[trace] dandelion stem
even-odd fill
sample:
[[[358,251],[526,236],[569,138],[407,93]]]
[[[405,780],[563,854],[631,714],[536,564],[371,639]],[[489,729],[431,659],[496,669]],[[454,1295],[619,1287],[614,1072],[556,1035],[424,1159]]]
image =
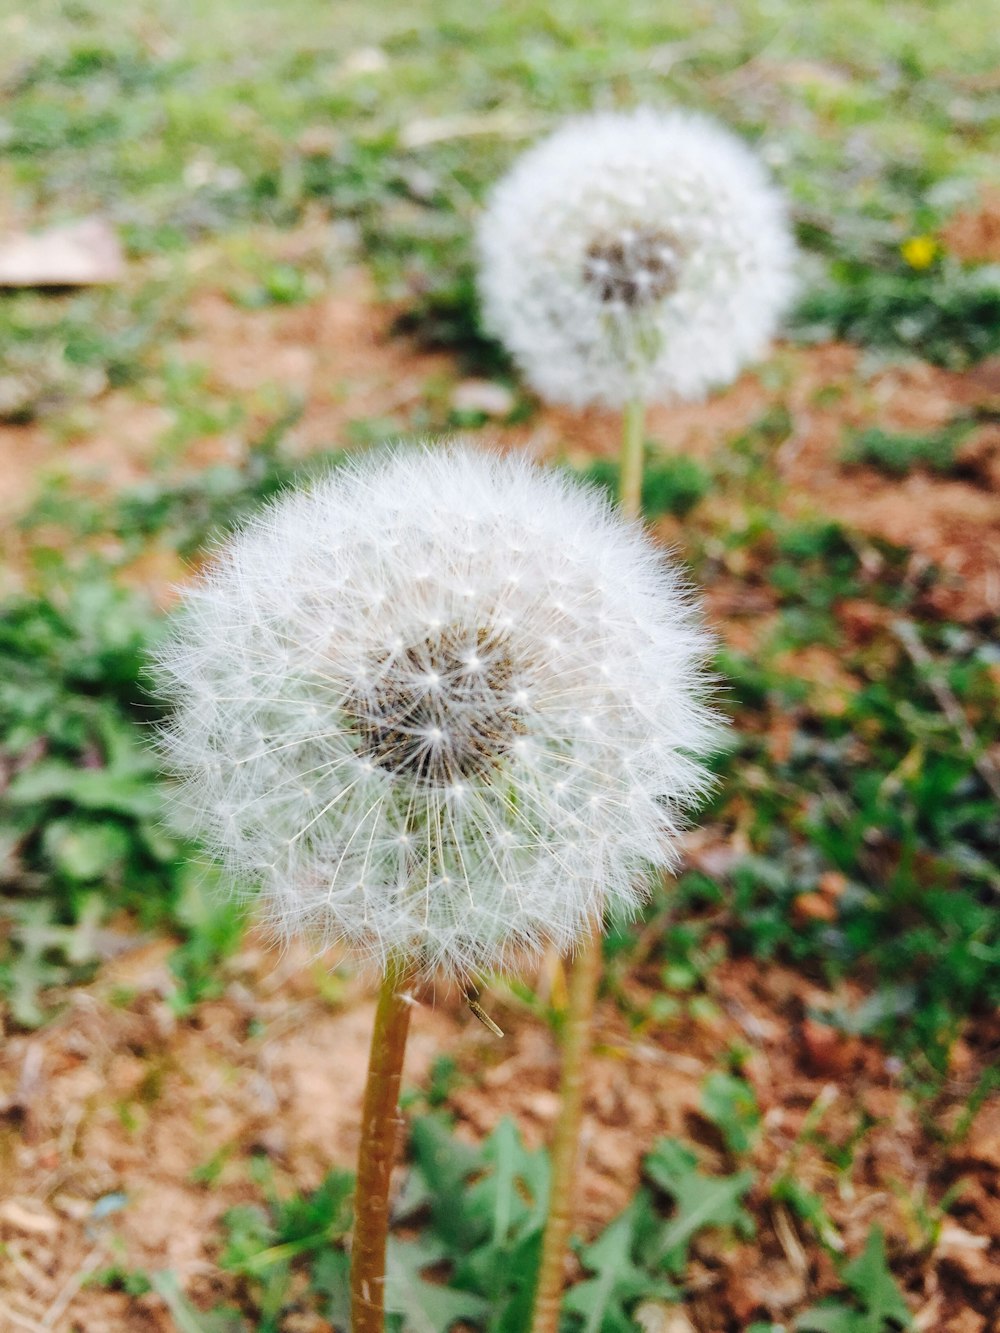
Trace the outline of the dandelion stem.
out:
[[[641,513],[641,494],[642,488],[645,415],[645,404],[637,399],[626,405],[624,413],[620,479],[620,501],[622,510],[630,517],[638,517]]]
[[[585,1068],[591,1050],[593,1017],[602,964],[601,921],[594,920],[591,932],[582,942],[572,964],[563,1037],[559,1116],[552,1148],[552,1171],[550,1199],[533,1314],[532,1333],[557,1333],[565,1274],[564,1262],[570,1236],[576,1183],[579,1167]],[[627,406],[624,414],[620,480],[620,505],[628,517],[640,517],[645,414],[645,405],[636,399]]]
[[[552,1176],[549,1208],[535,1297],[532,1333],[557,1333],[565,1274],[565,1256],[571,1231],[575,1181],[578,1173],[579,1145],[583,1106],[585,1065],[590,1052],[592,1021],[602,957],[600,923],[595,921],[591,933],[583,940],[572,964],[562,1048],[561,1104],[552,1150]]]
[[[393,959],[387,967],[376,1010],[364,1104],[355,1195],[355,1219],[351,1258],[351,1289],[352,1333],[384,1333],[385,1264],[389,1216],[389,1186],[397,1148],[398,1098],[411,1009],[410,998],[400,990],[406,972],[401,960]]]

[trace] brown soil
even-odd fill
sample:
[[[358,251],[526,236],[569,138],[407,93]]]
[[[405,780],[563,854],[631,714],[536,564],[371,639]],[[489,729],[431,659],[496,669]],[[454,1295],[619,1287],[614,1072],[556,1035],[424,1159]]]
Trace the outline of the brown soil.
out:
[[[892,367],[863,377],[857,348],[829,345],[811,349],[780,349],[772,370],[782,386],[776,390],[752,372],[706,403],[653,409],[648,432],[665,450],[708,460],[733,436],[751,427],[777,401],[785,400],[792,419],[792,435],[778,450],[776,462],[786,492],[777,505],[790,515],[823,515],[843,519],[865,534],[912,548],[916,557],[945,573],[936,610],[963,622],[1000,615],[1000,432],[992,423],[979,428],[963,446],[961,475],[943,480],[918,470],[899,480],[839,461],[847,430],[877,425],[891,431],[931,430],[977,408],[995,412],[1000,401],[1000,358],[964,376],[922,364]],[[209,367],[208,390],[249,406],[242,430],[194,441],[166,471],[174,472],[239,458],[247,439],[269,422],[261,386],[305,401],[303,416],[288,437],[289,449],[300,454],[342,444],[348,422],[376,418],[405,427],[415,408],[454,387],[454,367],[447,356],[417,350],[391,335],[392,311],[376,303],[367,277],[350,269],[328,295],[307,304],[247,312],[216,291],[201,291],[186,313],[191,332],[173,350],[179,359]],[[0,520],[21,513],[48,475],[64,474],[96,486],[122,488],[145,478],[153,465],[163,475],[161,441],[170,416],[166,409],[120,390],[100,400],[100,421],[81,439],[67,446],[42,423],[0,427],[0,448],[6,463],[0,478]],[[542,407],[525,426],[482,432],[539,457],[612,455],[617,447],[618,427],[614,414]]]
[[[321,965],[294,951],[279,959],[252,937],[229,967],[226,995],[178,1023],[165,1002],[170,990],[163,943],[141,946],[106,969],[95,985],[75,991],[63,1016],[40,1033],[13,1036],[0,1059],[0,1149],[6,1187],[0,1210],[0,1327],[136,1333],[173,1327],[158,1296],[137,1298],[84,1285],[87,1276],[112,1265],[174,1271],[193,1300],[207,1307],[236,1293],[214,1264],[224,1210],[260,1197],[246,1170],[250,1154],[267,1154],[280,1192],[314,1188],[330,1165],[352,1166],[373,1004],[356,983],[344,982],[334,1000],[318,982]],[[770,1199],[770,1185],[786,1171],[821,1197],[847,1252],[858,1252],[873,1222],[879,1223],[925,1329],[965,1328],[955,1317],[983,1333],[1000,1313],[995,1275],[1000,1264],[1000,1105],[988,1103],[960,1142],[943,1151],[936,1135],[956,1121],[1000,1031],[981,1034],[983,1050],[958,1045],[950,1090],[933,1107],[919,1106],[898,1086],[898,1065],[874,1043],[842,1035],[806,1016],[859,994],[832,995],[788,969],[734,960],[712,975],[715,1015],[632,1029],[614,1003],[601,1005],[587,1102],[578,1226],[591,1236],[627,1203],[638,1182],[640,1158],[661,1135],[681,1135],[699,1143],[707,1170],[734,1170],[717,1132],[700,1112],[700,1085],[735,1046],[753,1050],[746,1067],[764,1115],[751,1203],[760,1230],[752,1243],[700,1237],[688,1276],[692,1317],[701,1330],[743,1327],[754,1319],[780,1319],[837,1286],[833,1267],[804,1240],[790,1211]],[[551,1034],[500,991],[485,1001],[508,1035],[497,1043],[454,997],[421,997],[408,1052],[406,1082],[420,1082],[439,1052],[456,1058],[464,1078],[449,1100],[462,1136],[478,1139],[511,1114],[531,1146],[544,1142],[557,1109],[557,1046]],[[871,1121],[844,1176],[810,1137],[799,1139],[808,1114],[816,1137],[846,1145],[865,1114]],[[961,1201],[938,1235],[918,1211],[962,1180]],[[656,979],[638,976],[627,981],[627,999],[642,1008],[656,990]],[[728,854],[696,835],[692,861]],[[120,1209],[100,1219],[100,1202],[119,1195]],[[200,1184],[198,1171],[218,1162],[218,1178]]]
[[[942,239],[948,251],[969,262],[1000,262],[1000,189],[984,190],[978,206],[972,209],[960,211],[950,221],[943,233]]]
[[[226,994],[182,1022],[171,1017],[165,943],[143,944],[105,967],[95,984],[71,993],[63,1016],[39,1033],[12,1035],[0,1057],[0,1242],[0,1329],[143,1333],[173,1327],[161,1299],[91,1288],[87,1277],[112,1265],[173,1270],[193,1300],[203,1308],[233,1293],[215,1264],[222,1212],[259,1195],[246,1174],[251,1153],[266,1153],[282,1190],[314,1187],[330,1164],[352,1165],[373,1002],[357,984],[323,979],[323,968],[295,951],[278,958],[252,937],[228,968]],[[797,1180],[820,1194],[848,1252],[856,1252],[873,1222],[881,1223],[923,1330],[981,1333],[1000,1326],[1000,1107],[988,1102],[957,1145],[943,1148],[933,1133],[957,1124],[970,1091],[1000,1042],[1000,1031],[981,1026],[977,1048],[958,1042],[949,1090],[933,1107],[918,1107],[899,1086],[897,1065],[874,1043],[840,1036],[806,1016],[836,998],[800,975],[772,965],[729,961],[712,975],[717,1016],[631,1030],[612,1002],[602,1005],[587,1110],[579,1226],[590,1237],[624,1205],[636,1185],[639,1159],[660,1134],[683,1134],[700,1142],[710,1167],[732,1170],[716,1133],[699,1112],[699,1085],[734,1046],[752,1049],[747,1070],[765,1114],[752,1204],[760,1230],[752,1244],[699,1239],[691,1272],[689,1315],[703,1333],[785,1318],[835,1285],[832,1265],[800,1236],[792,1214],[769,1200],[768,1184],[793,1164]],[[767,378],[751,373],[707,404],[653,411],[649,431],[665,448],[707,459],[783,397],[792,416],[792,436],[776,451],[785,514],[842,517],[864,533],[906,546],[947,575],[933,596],[949,618],[978,622],[1000,611],[1000,447],[994,427],[983,426],[966,444],[961,475],[944,480],[919,472],[897,481],[838,462],[845,430],[877,423],[888,429],[920,430],[1000,400],[1000,362],[963,377],[921,365],[862,374],[856,349],[780,349]],[[376,417],[406,423],[415,407],[453,389],[454,370],[447,356],[417,352],[389,334],[392,313],[374,303],[365,275],[353,270],[327,295],[307,305],[247,313],[212,291],[196,297],[177,355],[210,367],[210,390],[251,403],[245,435],[268,418],[259,390],[266,381],[306,399],[289,446],[302,454],[341,442],[348,421]],[[552,1034],[500,992],[488,1004],[509,1035],[497,1044],[454,997],[425,997],[413,1025],[406,1078],[417,1083],[439,1051],[454,1056],[467,1078],[450,1099],[462,1133],[478,1138],[509,1113],[532,1144],[544,1141],[556,1110],[557,1054]],[[43,475],[58,468],[89,486],[123,487],[149,474],[170,416],[162,406],[116,391],[97,403],[95,428],[70,446],[55,441],[44,423],[1,429],[0,513],[9,518],[26,507]],[[544,409],[502,439],[540,457],[611,454],[616,446],[617,424],[608,414]],[[736,646],[750,647],[773,611],[766,592],[740,581],[737,568],[707,591],[710,615]],[[849,1179],[839,1174],[817,1144],[796,1140],[808,1112],[829,1141],[845,1144],[864,1112],[875,1121],[860,1140]],[[854,684],[831,654],[804,651],[794,665],[836,699]],[[239,455],[240,440],[224,435],[195,441],[171,467],[187,470]],[[158,596],[181,571],[173,556],[154,550],[132,574]],[[717,867],[740,850],[703,830],[688,841],[691,863]],[[960,1179],[964,1192],[939,1233],[920,1213]],[[733,498],[705,501],[708,521],[738,521],[742,506]],[[847,633],[869,633],[868,604],[841,608]],[[625,987],[641,1003],[656,983],[639,972]],[[220,1173],[210,1186],[191,1175],[215,1157]],[[820,892],[798,905],[806,916],[826,910]],[[99,1201],[121,1193],[121,1207],[101,1219]],[[682,541],[680,526],[664,521],[662,536]]]
[[[375,303],[369,280],[361,270],[344,273],[334,290],[314,302],[247,312],[213,289],[196,293],[184,316],[190,332],[171,349],[178,361],[207,368],[206,391],[245,405],[248,418],[237,439],[232,433],[200,440],[186,448],[178,466],[196,468],[239,458],[244,438],[269,423],[260,392],[265,386],[284,396],[305,399],[306,410],[287,443],[299,453],[338,445],[348,422],[374,416],[400,418],[421,401],[428,379],[449,372],[451,362],[442,355],[421,354],[389,333],[390,315]],[[17,515],[47,475],[66,475],[117,490],[148,478],[151,467],[164,462],[156,457],[172,414],[163,405],[139,400],[134,393],[122,389],[106,394],[99,404],[99,423],[68,446],[51,431],[45,420],[27,425],[0,425],[0,446],[8,463],[0,480],[0,514]]]

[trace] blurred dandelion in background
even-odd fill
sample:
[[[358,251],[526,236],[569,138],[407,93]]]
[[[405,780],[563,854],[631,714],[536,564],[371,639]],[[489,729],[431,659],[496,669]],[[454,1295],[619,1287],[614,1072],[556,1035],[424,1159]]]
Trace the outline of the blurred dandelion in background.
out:
[[[493,190],[478,228],[479,282],[486,327],[505,344],[527,381],[545,399],[576,406],[595,403],[614,408],[672,398],[692,399],[735,378],[743,366],[765,351],[792,296],[793,247],[783,199],[752,152],[736,136],[707,118],[684,111],[641,110],[590,114],[571,119],[523,156]]]
[[[502,341],[527,381],[543,398],[579,408],[591,404],[623,410],[619,497],[626,516],[641,514],[646,408],[652,401],[701,398],[711,387],[726,384],[767,347],[792,296],[794,250],[784,203],[759,161],[737,137],[707,118],[687,112],[641,108],[630,112],[590,114],[571,119],[523,156],[493,190],[478,227],[479,287],[486,329]],[[555,1135],[552,1199],[535,1304],[533,1333],[554,1333],[558,1320],[582,1110],[581,1087],[600,968],[599,915],[576,955],[565,1026],[561,1112]]]

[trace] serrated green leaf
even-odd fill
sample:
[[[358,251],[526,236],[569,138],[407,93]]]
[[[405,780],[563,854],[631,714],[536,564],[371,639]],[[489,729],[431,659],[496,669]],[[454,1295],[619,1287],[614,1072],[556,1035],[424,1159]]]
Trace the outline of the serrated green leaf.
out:
[[[350,1323],[350,1257],[345,1250],[337,1248],[324,1249],[317,1257],[311,1271],[311,1283],[314,1289],[328,1298],[323,1316],[337,1328],[348,1328]]]
[[[772,1196],[776,1201],[787,1203],[801,1219],[813,1227],[822,1244],[832,1251],[838,1253],[843,1249],[843,1242],[826,1209],[823,1199],[789,1174],[783,1174],[772,1184]]]
[[[47,961],[36,953],[20,952],[0,969],[0,982],[9,1000],[11,1014],[18,1024],[27,1028],[39,1027],[49,1016],[39,1003],[40,991],[67,980],[67,969]]]
[[[482,1246],[456,1265],[451,1285],[482,1294],[490,1305],[489,1333],[522,1333],[530,1324],[543,1238],[542,1228],[527,1233],[520,1241],[502,1247]]]
[[[0,985],[9,998],[11,1011],[17,1023],[27,1027],[39,1026],[48,1017],[39,1004],[39,994],[44,988],[65,983],[72,978],[72,969],[89,964],[99,958],[100,926],[104,910],[98,893],[89,893],[79,905],[79,920],[71,925],[60,924],[54,918],[53,904],[45,900],[28,903],[7,899],[6,908],[14,923],[9,935],[18,948],[13,956],[0,967]],[[66,964],[53,961],[51,954],[61,954]]]
[[[466,1209],[469,1216],[487,1227],[494,1247],[502,1247],[513,1237],[519,1237],[544,1226],[547,1211],[550,1179],[549,1159],[544,1149],[530,1152],[524,1148],[516,1124],[505,1116],[482,1146],[483,1176],[467,1190]]]
[[[286,1265],[302,1254],[323,1250],[345,1237],[351,1225],[354,1178],[351,1173],[333,1169],[316,1190],[306,1195],[296,1195],[272,1205],[270,1215],[258,1206],[237,1207],[226,1213],[225,1223],[229,1232],[229,1242],[220,1260],[221,1267],[252,1276],[261,1276],[280,1265]]]
[[[900,1290],[887,1265],[884,1237],[880,1228],[874,1227],[870,1233],[863,1253],[844,1267],[841,1276],[861,1308],[853,1310],[840,1303],[824,1302],[801,1315],[794,1326],[803,1333],[889,1333],[893,1330],[912,1328],[913,1320]]]
[[[415,1119],[411,1127],[411,1143],[415,1170],[421,1177],[431,1203],[435,1232],[457,1252],[463,1253],[482,1241],[488,1233],[486,1217],[468,1218],[466,1207],[466,1180],[482,1166],[481,1152],[455,1140],[443,1116],[429,1115]]]
[[[759,1130],[761,1115],[753,1089],[744,1079],[717,1070],[706,1079],[701,1092],[701,1105],[703,1113],[719,1130],[730,1152],[736,1155],[747,1153],[752,1146]]]
[[[43,849],[56,869],[68,879],[85,882],[106,878],[127,856],[130,846],[130,839],[126,830],[119,824],[108,821],[98,822],[77,818],[53,820],[45,829],[43,836]]]
[[[102,810],[138,818],[151,818],[162,813],[163,793],[155,784],[146,780],[136,771],[115,772],[100,768],[90,769],[80,768],[59,759],[50,759],[38,763],[22,772],[10,785],[7,796],[13,805],[26,805],[49,801],[64,801],[92,811]]]
[[[676,1206],[675,1216],[668,1222],[657,1241],[657,1256],[668,1270],[680,1274],[687,1263],[687,1247],[693,1236],[706,1227],[733,1227],[745,1236],[753,1235],[754,1221],[741,1202],[753,1182],[753,1172],[745,1171],[726,1177],[712,1177],[702,1174],[697,1168],[695,1155],[676,1141],[663,1139],[644,1160],[644,1174],[655,1184],[672,1198]]]
[[[547,1207],[550,1167],[545,1150],[527,1151],[513,1122],[505,1118],[478,1150],[457,1142],[442,1117],[433,1115],[417,1118],[412,1129],[414,1169],[407,1182],[397,1216],[411,1216],[422,1207],[430,1206],[432,1217],[431,1231],[454,1266],[453,1288],[477,1294],[488,1302],[491,1333],[519,1333],[530,1319],[530,1309]]]
[[[219,1309],[204,1313],[195,1309],[184,1295],[173,1272],[167,1270],[149,1274],[150,1286],[166,1305],[179,1333],[246,1333],[247,1325],[237,1310]]]
[[[481,1321],[489,1312],[489,1303],[481,1296],[424,1279],[422,1273],[448,1259],[448,1247],[442,1242],[433,1238],[421,1237],[411,1243],[389,1238],[386,1272],[386,1309],[402,1315],[402,1333],[446,1333],[460,1320]]]
[[[584,1318],[582,1333],[633,1333],[634,1325],[626,1309],[641,1298],[675,1300],[679,1294],[670,1281],[635,1263],[635,1255],[639,1238],[654,1220],[650,1196],[642,1189],[626,1210],[613,1221],[596,1241],[580,1250],[581,1262],[594,1276],[572,1287],[564,1299],[563,1309]]]
[[[87,893],[78,903],[76,921],[70,926],[65,927],[60,947],[69,964],[75,967],[85,967],[100,960],[103,941],[108,934],[101,929],[105,914],[105,905],[101,893],[95,890]]]
[[[866,1316],[838,1303],[824,1302],[807,1312],[796,1321],[795,1328],[800,1333],[870,1333],[872,1326]]]
[[[874,1333],[881,1333],[881,1325],[886,1322],[905,1328],[912,1326],[912,1318],[900,1290],[887,1265],[884,1237],[881,1228],[873,1227],[862,1255],[844,1266],[843,1279],[867,1309]]]
[[[272,1222],[264,1208],[257,1204],[236,1205],[224,1214],[223,1222],[228,1234],[227,1243],[219,1259],[219,1265],[223,1270],[241,1273],[248,1272],[247,1265],[253,1262],[255,1257],[274,1243],[276,1233]]]
[[[276,1228],[283,1241],[288,1245],[309,1242],[315,1245],[337,1242],[346,1235],[352,1225],[354,1181],[353,1173],[339,1169],[332,1169],[313,1193],[304,1196],[294,1195],[277,1206]]]

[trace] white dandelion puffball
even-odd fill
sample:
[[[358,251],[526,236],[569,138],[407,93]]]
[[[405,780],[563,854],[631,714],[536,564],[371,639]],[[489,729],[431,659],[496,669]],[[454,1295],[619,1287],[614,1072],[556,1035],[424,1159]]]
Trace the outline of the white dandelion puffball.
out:
[[[623,519],[598,492],[528,463],[453,445],[370,453],[272,504],[228,542],[212,567],[188,590],[156,667],[160,691],[175,707],[161,739],[169,765],[180,778],[180,808],[237,880],[258,891],[265,917],[284,933],[306,931],[325,945],[344,941],[375,968],[401,956],[414,970],[457,977],[510,966],[550,943],[569,948],[604,907],[634,909],[645,895],[650,867],[669,865],[683,811],[708,785],[698,758],[718,739],[713,716],[704,703],[703,663],[710,647],[681,578],[636,525]]]
[[[525,378],[544,398],[578,407],[593,402],[620,409],[626,402],[700,398],[709,387],[730,382],[746,364],[764,352],[791,297],[793,250],[783,199],[754,155],[736,136],[706,118],[687,112],[646,109],[619,113],[595,113],[574,118],[522,156],[490,196],[478,230],[479,284],[486,328],[506,345]]]

